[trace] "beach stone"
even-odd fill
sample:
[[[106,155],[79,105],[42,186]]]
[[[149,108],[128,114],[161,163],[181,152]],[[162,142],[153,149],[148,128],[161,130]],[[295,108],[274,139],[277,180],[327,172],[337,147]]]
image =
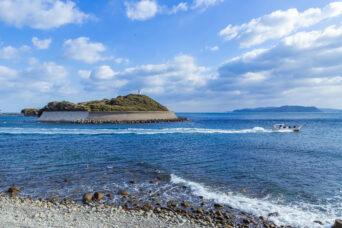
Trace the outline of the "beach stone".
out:
[[[129,183],[134,184],[136,184],[136,181],[134,180],[130,180]]]
[[[95,192],[92,198],[94,201],[99,201],[104,198],[104,194],[99,192]]]
[[[14,195],[20,192],[20,190],[14,187],[10,187],[8,190],[9,193],[13,195]]]
[[[109,193],[105,195],[110,199],[113,199],[114,195],[111,193]]]
[[[198,214],[203,214],[203,209],[201,208],[197,208],[196,211]]]
[[[2,182],[2,179],[0,177],[0,182]]]
[[[223,214],[219,209],[216,213],[217,216],[222,217],[223,217]]]
[[[154,180],[152,180],[148,183],[155,184],[157,182]]]
[[[121,189],[118,191],[118,195],[127,196],[130,194],[126,191]]]
[[[319,221],[320,220],[316,220],[313,222],[321,225],[323,225],[323,222]]]
[[[177,207],[178,205],[178,204],[171,200],[167,202],[167,205],[170,207]]]
[[[150,211],[154,210],[154,206],[153,205],[149,203],[145,203],[142,208],[142,210],[146,211]]]
[[[221,204],[215,203],[214,206],[216,208],[222,208],[225,207]]]
[[[91,201],[92,199],[92,194],[90,193],[85,193],[82,198],[82,202],[85,203],[87,203]]]
[[[186,208],[190,207],[190,204],[185,201],[184,200],[181,204],[181,206],[185,207]]]
[[[277,212],[272,212],[274,213],[269,213],[268,215],[269,217],[274,216],[279,216],[279,213]]]
[[[240,191],[243,193],[247,192],[247,190],[244,186]]]
[[[340,219],[336,219],[334,225],[333,224],[332,228],[342,228],[342,220]]]
[[[259,219],[263,220],[261,221],[266,221],[266,218],[264,216],[260,216]]]

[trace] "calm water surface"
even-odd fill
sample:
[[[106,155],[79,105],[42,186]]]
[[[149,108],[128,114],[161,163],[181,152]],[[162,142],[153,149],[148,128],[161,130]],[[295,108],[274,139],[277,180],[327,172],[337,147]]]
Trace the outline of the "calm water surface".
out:
[[[318,225],[312,222],[319,219],[327,227],[333,223],[334,219],[342,216],[342,114],[330,113],[298,113],[198,114],[183,113],[179,116],[189,117],[190,122],[131,125],[96,125],[46,124],[36,123],[36,118],[0,116],[0,176],[3,180],[0,184],[0,190],[4,191],[12,184],[22,189],[21,196],[40,197],[48,197],[54,194],[80,199],[84,192],[98,190],[114,192],[123,187],[138,194],[140,188],[160,193],[166,201],[171,198],[184,199],[196,204],[200,195],[207,200],[226,204],[259,216],[266,216],[271,212],[278,212],[280,216],[271,218],[275,223],[304,227],[313,227]],[[303,125],[301,133],[275,133],[271,131],[272,124],[283,123],[293,125]],[[157,178],[161,179],[157,185],[148,182]],[[130,179],[137,180],[137,185],[127,184]],[[247,188],[246,192],[241,193],[241,188]],[[182,189],[183,184],[189,187]]]

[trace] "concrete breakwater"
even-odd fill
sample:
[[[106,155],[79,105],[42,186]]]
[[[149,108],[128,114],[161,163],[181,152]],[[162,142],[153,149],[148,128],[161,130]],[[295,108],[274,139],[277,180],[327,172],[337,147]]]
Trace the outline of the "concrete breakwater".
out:
[[[147,123],[166,122],[170,122],[187,121],[187,118],[180,118],[176,116],[174,112],[168,111],[137,111],[115,112],[97,112],[75,111],[56,111],[46,112],[46,111],[39,117],[38,122],[55,123],[69,123],[92,124],[100,124],[111,123],[115,124],[134,123]]]

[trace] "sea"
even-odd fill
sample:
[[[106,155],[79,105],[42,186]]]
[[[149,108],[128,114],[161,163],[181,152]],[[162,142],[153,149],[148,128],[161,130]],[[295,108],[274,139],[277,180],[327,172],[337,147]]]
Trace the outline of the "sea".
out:
[[[21,189],[20,197],[46,198],[56,195],[81,201],[84,192],[102,191],[115,193],[121,188],[146,200],[151,200],[144,192],[155,193],[159,196],[161,201],[176,200],[185,200],[194,205],[199,204],[199,196],[209,202],[220,203],[257,216],[265,216],[278,225],[290,225],[296,227],[330,227],[336,218],[342,218],[342,113],[177,113],[178,116],[189,118],[188,122],[169,123],[104,125],[60,124],[37,123],[35,117],[7,116],[0,116],[0,191],[6,191],[11,185]],[[303,125],[300,132],[272,132],[272,125],[280,123],[293,126]],[[269,213],[278,212],[278,216],[268,217]],[[120,199],[114,195],[113,204]],[[315,220],[321,221],[324,225],[316,224]],[[137,184],[129,184],[130,180],[134,180]]]

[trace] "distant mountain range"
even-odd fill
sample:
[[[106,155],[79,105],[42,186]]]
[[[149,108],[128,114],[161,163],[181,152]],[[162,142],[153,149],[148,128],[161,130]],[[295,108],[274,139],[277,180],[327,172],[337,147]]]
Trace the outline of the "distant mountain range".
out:
[[[316,107],[312,106],[311,107],[301,106],[293,106],[285,105],[287,106],[275,107],[263,107],[255,108],[239,109],[232,111],[235,113],[255,112],[342,112],[342,110],[330,109],[320,109]]]

